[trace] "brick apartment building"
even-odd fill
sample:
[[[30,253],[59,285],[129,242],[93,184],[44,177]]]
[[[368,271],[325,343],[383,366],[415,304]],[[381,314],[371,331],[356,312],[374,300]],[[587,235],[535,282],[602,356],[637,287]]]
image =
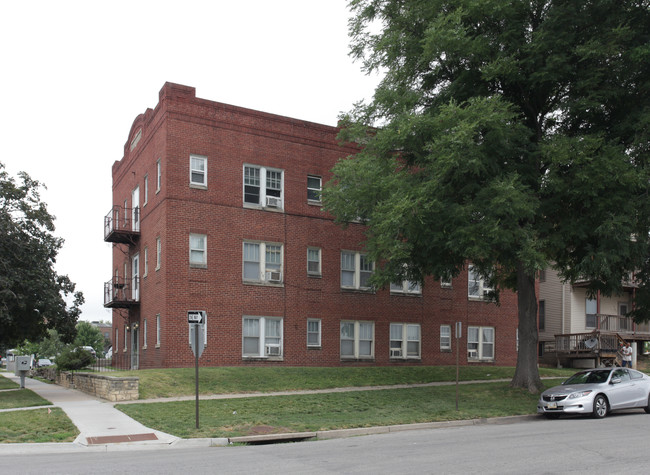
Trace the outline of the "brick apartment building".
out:
[[[113,164],[113,207],[105,219],[105,241],[113,243],[113,269],[104,289],[104,306],[113,309],[113,355],[135,368],[192,366],[195,362],[188,341],[187,311],[201,310],[207,313],[205,350],[199,361],[202,366],[267,365],[316,366],[425,364],[429,365],[455,364],[457,343],[461,350],[460,364],[516,364],[517,303],[515,293],[503,292],[500,306],[482,300],[483,282],[467,270],[449,282],[426,280],[422,286],[406,282],[373,292],[365,285],[373,267],[363,252],[364,227],[354,223],[343,230],[320,207],[319,192],[336,161],[355,152],[355,148],[338,144],[336,128],[196,98],[194,88],[166,83],[160,92],[158,105],[135,118],[125,146],[123,158]],[[455,322],[462,322],[462,337],[458,341],[453,334]]]

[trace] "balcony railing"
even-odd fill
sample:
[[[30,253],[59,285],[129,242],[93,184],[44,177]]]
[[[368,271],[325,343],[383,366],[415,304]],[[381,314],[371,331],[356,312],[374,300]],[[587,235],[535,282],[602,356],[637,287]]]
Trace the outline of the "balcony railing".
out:
[[[591,332],[587,333],[555,335],[555,351],[559,353],[571,353],[575,354],[586,353],[598,353],[603,352],[616,354],[620,344],[619,336],[615,334],[602,334],[599,332]]]
[[[139,278],[137,277],[131,279],[113,279],[104,283],[104,307],[109,308],[130,308],[139,305]]]
[[[603,331],[614,332],[622,334],[639,333],[650,333],[650,323],[647,322],[642,324],[635,323],[632,318],[618,315],[597,314],[586,315],[587,328],[594,328]]]
[[[140,210],[138,207],[134,208],[125,208],[116,205],[111,210],[104,218],[104,240],[107,242],[132,244],[136,242],[140,234]]]

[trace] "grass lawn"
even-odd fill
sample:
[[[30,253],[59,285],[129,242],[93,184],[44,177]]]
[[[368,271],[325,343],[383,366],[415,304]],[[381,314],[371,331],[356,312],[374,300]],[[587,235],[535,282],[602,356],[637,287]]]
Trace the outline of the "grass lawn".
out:
[[[456,381],[456,366],[424,366],[422,367],[363,367],[339,368],[255,367],[199,367],[199,393],[204,395],[315,389],[425,383],[443,381]],[[113,372],[112,376],[135,376],[139,378],[139,394],[141,399],[182,396],[191,396],[195,394],[195,368],[176,368],[148,370]],[[460,368],[460,381],[480,380],[511,379],[514,374],[514,367],[503,367],[468,366]],[[540,376],[567,377],[576,371],[564,370],[540,368]]]
[[[4,377],[0,377],[0,390],[9,389],[13,389],[18,388],[21,386],[19,384],[9,379]]]
[[[0,409],[6,409],[47,405],[51,405],[51,402],[50,402],[28,389],[22,389],[14,391],[6,391],[0,392]]]
[[[199,430],[195,429],[195,401],[120,405],[115,407],[147,426],[184,438],[209,437],[230,437],[259,434],[324,430],[437,421],[458,420],[516,415],[535,414],[537,397],[519,389],[514,389],[504,382],[459,385],[459,411],[455,409],[456,395],[455,385],[449,386],[305,395],[243,398],[237,399],[199,401]],[[547,387],[557,382],[548,381]]]
[[[53,407],[48,415],[48,409],[38,409],[0,413],[0,443],[18,443],[71,442],[75,440],[79,432],[61,409]]]

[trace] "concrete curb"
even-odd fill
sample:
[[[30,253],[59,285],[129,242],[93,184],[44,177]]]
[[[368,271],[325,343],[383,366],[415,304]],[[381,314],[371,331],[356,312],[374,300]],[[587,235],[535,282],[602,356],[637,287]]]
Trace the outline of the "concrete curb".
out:
[[[184,449],[218,447],[222,447],[237,443],[254,444],[266,444],[306,440],[323,440],[381,434],[415,430],[426,430],[483,425],[503,425],[544,420],[538,415],[524,415],[494,418],[435,422],[334,430],[325,431],[273,434],[226,438],[208,438],[178,439],[170,443],[146,443],[140,442],[97,445],[84,445],[76,442],[68,443],[62,443],[0,444],[0,455],[13,455],[88,452],[112,452],[149,450]]]

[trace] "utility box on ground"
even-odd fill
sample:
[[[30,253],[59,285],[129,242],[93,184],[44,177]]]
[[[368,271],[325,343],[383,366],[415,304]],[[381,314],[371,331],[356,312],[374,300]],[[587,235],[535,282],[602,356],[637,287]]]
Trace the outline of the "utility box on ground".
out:
[[[20,387],[25,389],[25,378],[30,368],[31,356],[15,356],[15,375],[20,377]]]

